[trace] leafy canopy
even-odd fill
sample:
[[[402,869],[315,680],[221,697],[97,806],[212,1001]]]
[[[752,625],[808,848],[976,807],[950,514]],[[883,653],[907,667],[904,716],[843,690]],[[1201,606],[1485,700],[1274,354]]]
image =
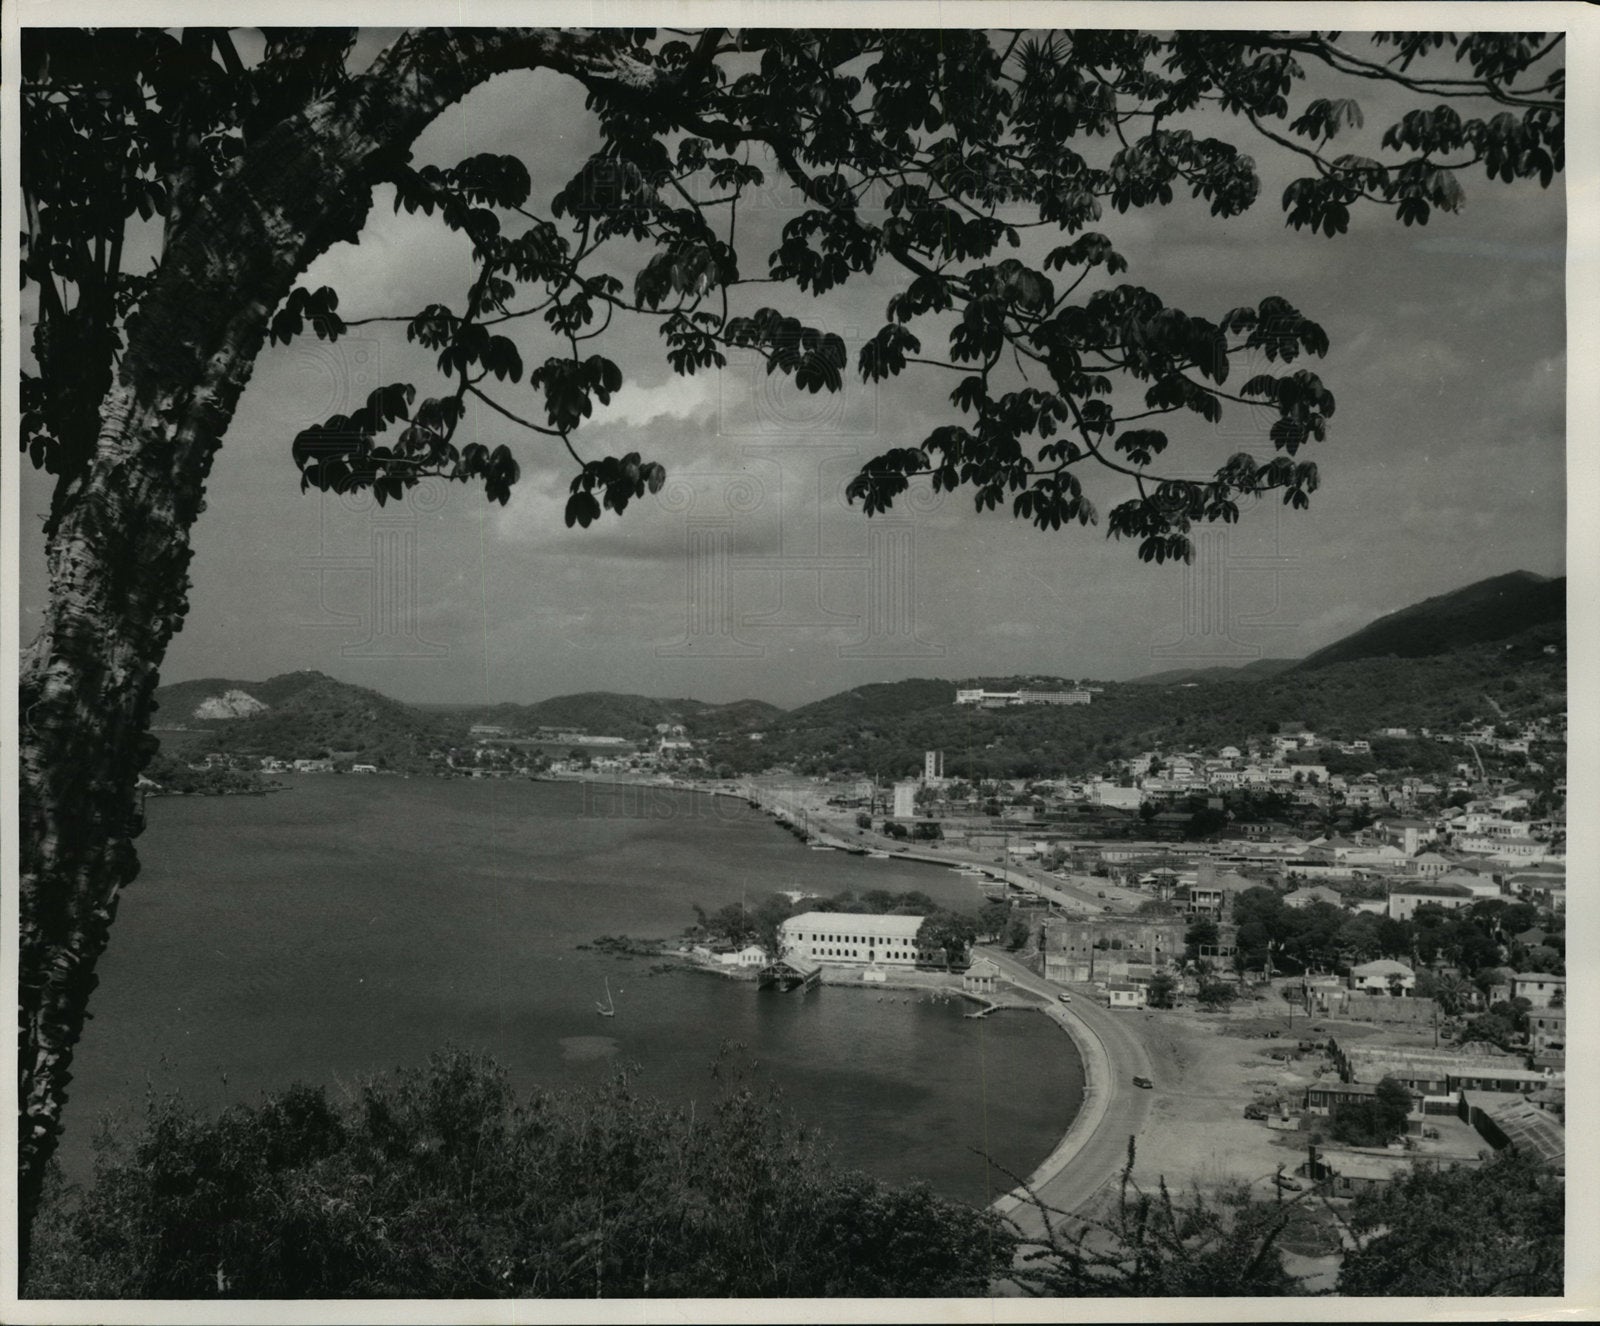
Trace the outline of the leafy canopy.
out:
[[[1191,313],[1122,278],[1130,264],[1100,224],[1189,194],[1222,219],[1250,209],[1264,190],[1255,159],[1223,134],[1267,140],[1304,165],[1280,196],[1288,225],[1329,236],[1346,231],[1356,204],[1387,209],[1408,227],[1462,207],[1465,177],[1549,182],[1563,166],[1562,37],[1523,33],[1353,35],[1292,32],[618,30],[588,33],[632,72],[626,79],[575,65],[602,141],[551,198],[534,198],[531,172],[516,156],[477,153],[448,168],[412,164],[404,143],[368,163],[361,186],[392,185],[395,208],[432,217],[470,242],[474,275],[460,299],[389,317],[436,357],[436,383],[386,382],[360,408],[301,431],[290,450],[304,487],[396,499],[428,476],[481,484],[490,500],[506,502],[522,471],[513,449],[460,440],[469,407],[484,407],[571,454],[566,524],[586,527],[663,486],[664,466],[637,453],[587,458],[577,444],[584,423],[622,387],[623,370],[603,349],[615,319],[653,322],[676,373],[721,369],[736,348],[807,393],[839,392],[849,371],[872,383],[915,370],[947,378],[951,420],[868,461],[847,490],[869,515],[888,509],[916,478],[1051,529],[1100,521],[1084,477],[1097,469],[1121,477],[1103,524],[1150,562],[1190,556],[1194,524],[1238,520],[1241,500],[1270,493],[1302,509],[1319,483],[1306,447],[1327,437],[1335,397],[1306,362],[1328,352],[1325,331],[1285,297],[1269,294],[1209,313]],[[222,29],[29,31],[24,49],[24,281],[38,293],[33,372],[24,373],[22,449],[57,480],[55,515],[92,456],[98,408],[153,274],[125,269],[125,240],[142,226],[175,230],[217,185],[252,167],[251,147],[276,125],[359,88],[354,29],[280,29],[248,45]],[[851,357],[841,336],[764,300],[768,286],[817,297],[880,269],[892,277],[881,323]],[[1216,425],[1227,408],[1261,419],[1265,453],[1237,452],[1204,480],[1161,468],[1186,426]],[[1375,156],[1342,150],[1364,126],[1356,98],[1301,96],[1309,85],[1398,88],[1418,103],[1382,132]],[[270,339],[346,334],[338,291],[297,288],[271,317]],[[780,185],[801,202],[764,255],[739,239],[738,218]],[[648,254],[630,289],[610,269],[629,245]],[[441,28],[401,38],[446,47],[458,39]],[[1262,369],[1240,382],[1233,369],[1245,359]]]
[[[1440,1168],[1417,1167],[1393,1184],[1359,1196],[1352,1207],[1350,1226],[1358,1245],[1346,1254],[1336,1290],[1342,1295],[1461,1295],[1558,1296],[1563,1292],[1565,1195],[1562,1181],[1533,1155],[1509,1147],[1479,1164],[1458,1164]]]
[[[87,1190],[54,1190],[40,1220],[30,1292],[37,1296],[123,1298],[911,1296],[980,1294],[1010,1263],[1015,1239],[997,1215],[939,1198],[922,1184],[897,1189],[831,1166],[818,1140],[719,1058],[716,1089],[697,1111],[652,1100],[623,1075],[597,1091],[515,1093],[494,1062],[456,1051],[435,1055],[427,1067],[373,1079],[347,1105],[334,1105],[321,1089],[297,1086],[207,1120],[173,1099],[152,1101],[142,1130],[121,1129]]]

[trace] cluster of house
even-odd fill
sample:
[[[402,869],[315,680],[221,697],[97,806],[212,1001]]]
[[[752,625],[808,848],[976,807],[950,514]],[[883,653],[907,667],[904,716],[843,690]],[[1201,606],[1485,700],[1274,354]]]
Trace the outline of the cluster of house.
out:
[[[1284,731],[1210,752],[1188,751],[1173,753],[1148,750],[1128,761],[1118,761],[1099,776],[1073,780],[1036,780],[1025,784],[1032,793],[1045,792],[1056,806],[1102,808],[1163,814],[1163,807],[1181,798],[1252,790],[1272,791],[1311,811],[1338,804],[1401,813],[1430,809],[1459,791],[1479,796],[1488,811],[1520,826],[1498,832],[1493,850],[1538,854],[1528,843],[1548,842],[1564,825],[1559,819],[1535,820],[1528,813],[1535,794],[1504,777],[1486,772],[1479,749],[1523,756],[1522,766],[1529,774],[1543,769],[1525,756],[1536,743],[1562,743],[1565,739],[1565,719],[1543,719],[1515,725],[1514,736],[1495,735],[1497,728],[1470,727],[1458,734],[1421,729],[1416,736],[1467,746],[1472,759],[1460,762],[1448,778],[1412,776],[1381,778],[1376,773],[1350,774],[1330,772],[1322,754],[1331,749],[1350,756],[1371,755],[1372,739],[1335,740],[1323,737],[1299,723],[1284,724]],[[957,692],[957,704],[1087,703],[1088,692],[993,692],[966,687]],[[1374,739],[1413,736],[1404,728],[1382,728],[1370,735]],[[1464,837],[1476,834],[1471,824],[1459,826]],[[1027,819],[1029,811],[1024,805],[1011,813]],[[1185,823],[1189,815],[1170,812]]]
[[[1296,1119],[1285,1101],[1276,1123],[1318,1130],[1339,1107],[1371,1099],[1385,1079],[1399,1084],[1411,1095],[1411,1108],[1403,1128],[1412,1147],[1419,1136],[1437,1134],[1442,1120],[1451,1117],[1469,1126],[1495,1150],[1513,1145],[1538,1157],[1558,1173],[1565,1172],[1564,1074],[1551,1066],[1530,1066],[1518,1057],[1479,1043],[1453,1051],[1359,1040],[1346,1043],[1330,1037],[1326,1046],[1335,1075],[1308,1084],[1300,1101],[1302,1116]],[[1411,1154],[1404,1148],[1350,1148],[1325,1150],[1301,1165],[1298,1172],[1327,1183],[1334,1195],[1349,1195],[1387,1183],[1410,1167]]]
[[[1189,926],[1199,916],[1217,924],[1217,940],[1201,948],[1197,956],[1229,969],[1235,952],[1231,904],[1240,892],[1272,885],[1271,877],[1251,877],[1206,859],[1184,868],[1163,867],[1138,874],[1131,882],[1166,904],[1165,914],[1110,913],[1094,916],[1050,915],[1042,921],[1040,945],[1044,976],[1061,982],[1107,982],[1115,1006],[1143,1007],[1144,988],[1158,971],[1182,977]],[[1474,869],[1447,870],[1437,875],[1392,879],[1378,898],[1357,899],[1323,885],[1294,887],[1281,894],[1285,905],[1294,909],[1323,904],[1409,922],[1424,904],[1453,910],[1483,899],[1530,901],[1553,912],[1564,907],[1565,868],[1548,865],[1527,872],[1481,863]],[[1379,1021],[1408,1021],[1431,1018],[1432,1001],[1391,1002],[1393,996],[1411,997],[1417,983],[1414,971],[1403,963],[1382,959],[1356,966],[1347,977],[1308,977],[1306,993],[1326,1011],[1351,1016],[1373,1012],[1364,1001],[1380,996],[1387,1006]],[[1523,998],[1535,1009],[1553,1008],[1563,1026],[1534,1030],[1536,1052],[1563,1045],[1565,978],[1547,973],[1496,969],[1483,1004]],[[1541,945],[1545,933],[1535,928],[1512,938],[1532,949]],[[1480,999],[1476,989],[1468,995],[1469,1002]]]
[[[1462,997],[1483,1007],[1509,999],[1528,1002],[1526,1051],[1516,1054],[1476,1042],[1445,1050],[1426,1048],[1428,1038],[1436,1039],[1439,1014],[1433,999],[1416,997],[1417,973],[1405,963],[1383,958],[1353,966],[1346,975],[1302,977],[1307,1010],[1314,1018],[1373,1024],[1371,1031],[1349,1043],[1328,1042],[1336,1076],[1313,1082],[1297,1100],[1292,1092],[1278,1100],[1274,1111],[1251,1114],[1278,1128],[1325,1132],[1326,1117],[1339,1105],[1371,1097],[1385,1078],[1393,1078],[1414,1095],[1407,1133],[1437,1132],[1438,1115],[1453,1115],[1495,1148],[1513,1144],[1532,1150],[1560,1171],[1564,1163],[1564,1078],[1566,1031],[1565,977],[1547,972],[1498,969],[1490,973],[1486,992],[1474,987]],[[1111,1009],[1144,1009],[1154,976],[1165,973],[1179,993],[1197,994],[1200,980],[1186,960],[1186,939],[1194,914],[1174,916],[1047,917],[1041,924],[1039,965],[1047,980],[1066,985],[1092,984]],[[1410,1164],[1410,1150],[1324,1147],[1299,1169],[1340,1196],[1388,1182]],[[1220,918],[1216,940],[1198,951],[1224,971],[1233,949],[1225,902],[1227,891],[1213,878],[1196,889],[1195,912]]]
[[[1101,778],[1063,787],[1065,792],[1087,802],[1135,808],[1146,802],[1160,803],[1177,797],[1251,789],[1279,791],[1306,806],[1323,807],[1336,803],[1376,810],[1406,811],[1429,806],[1455,793],[1497,786],[1483,801],[1495,813],[1527,812],[1535,795],[1506,778],[1488,776],[1481,765],[1462,762],[1449,778],[1437,779],[1414,775],[1385,779],[1372,772],[1355,775],[1332,773],[1315,755],[1330,748],[1352,755],[1370,754],[1370,740],[1327,741],[1313,732],[1303,731],[1247,744],[1244,749],[1226,745],[1214,754],[1191,752],[1167,754],[1149,750],[1129,761],[1120,778]],[[1542,726],[1530,724],[1527,728],[1542,735],[1500,743],[1500,748],[1515,746],[1524,752],[1532,740],[1544,739]],[[1520,834],[1537,837],[1534,828],[1554,828],[1523,822]]]
[[[1424,1028],[1439,1021],[1437,1007],[1432,999],[1413,997],[1417,978],[1412,967],[1395,959],[1379,959],[1352,967],[1349,978],[1306,976],[1302,988],[1308,1007],[1331,1018]],[[1486,1008],[1505,1002],[1522,1001],[1528,1009],[1527,1055],[1537,1068],[1551,1069],[1565,1067],[1566,1017],[1566,976],[1537,970],[1518,971],[1504,966],[1483,973],[1483,988],[1474,987],[1461,993],[1465,1005]]]
[[[1415,821],[1380,821],[1349,839],[1317,837],[1307,840],[1286,834],[1270,840],[1225,837],[1214,843],[1173,844],[1138,842],[1079,844],[1045,853],[1047,864],[1066,873],[1093,873],[1156,900],[1180,902],[1186,911],[1220,911],[1230,895],[1264,884],[1284,888],[1283,900],[1291,909],[1326,904],[1406,922],[1424,905],[1455,911],[1482,900],[1524,901],[1551,912],[1566,911],[1566,865],[1563,853],[1532,862],[1513,856],[1472,854],[1441,844],[1409,856],[1397,843],[1416,841]]]
[[[632,774],[651,773],[693,762],[695,749],[682,724],[656,724],[652,739],[635,741],[620,736],[602,735],[565,727],[541,726],[519,735],[500,725],[476,724],[468,730],[474,744],[429,752],[431,761],[440,770],[476,777],[530,774],[529,751],[542,750],[545,756],[538,767],[555,776],[602,773]]]
[[[335,761],[331,758],[306,758],[290,760],[271,757],[264,757],[259,760],[259,767],[262,771],[272,772],[325,773],[334,771]],[[208,764],[215,757],[207,756]],[[376,766],[367,766],[374,770]]]
[[[542,748],[578,749],[585,752],[581,760],[564,757],[550,762],[538,761],[538,767],[555,773],[600,772],[652,772],[665,767],[677,768],[695,759],[695,747],[682,724],[662,723],[655,726],[653,740],[636,742],[620,736],[594,734],[568,727],[540,726],[529,732],[516,731],[502,724],[475,723],[468,730],[466,743],[433,748],[427,752],[428,763],[436,773],[483,778],[518,776],[536,771],[530,754]],[[325,773],[347,768],[352,773],[376,774],[384,770],[375,763],[363,761],[348,752],[334,757],[289,759],[277,756],[261,757],[210,752],[190,764],[195,771],[226,769],[242,771]]]

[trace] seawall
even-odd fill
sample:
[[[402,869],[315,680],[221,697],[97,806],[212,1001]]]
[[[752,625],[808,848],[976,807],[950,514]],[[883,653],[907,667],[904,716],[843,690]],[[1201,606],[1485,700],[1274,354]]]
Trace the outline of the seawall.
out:
[[[1112,1078],[1108,1054],[1098,1034],[1064,1005],[1041,1005],[1041,1012],[1055,1021],[1072,1040],[1083,1066],[1084,1090],[1079,1110],[1058,1144],[1028,1177],[1026,1186],[1035,1192],[1058,1175],[1078,1154],[1103,1123],[1112,1091]],[[1031,1202],[1024,1187],[1018,1187],[995,1201],[991,1207],[1004,1216]]]

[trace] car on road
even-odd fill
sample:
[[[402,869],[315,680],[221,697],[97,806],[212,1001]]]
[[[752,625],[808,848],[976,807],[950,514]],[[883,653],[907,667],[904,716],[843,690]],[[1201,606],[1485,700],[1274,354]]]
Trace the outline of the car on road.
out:
[[[1142,1076],[1134,1076],[1132,1080],[1134,1085],[1139,1088],[1146,1089],[1153,1089],[1153,1083],[1149,1078]]]
[[[1071,1003],[1072,999],[1071,995],[1066,993],[1062,993],[1058,995],[1059,1001],[1063,1003]]]
[[[1268,1119],[1268,1114],[1265,1108],[1258,1104],[1253,1103],[1245,1106],[1244,1111],[1244,1118],[1259,1121]]]
[[[1286,1175],[1279,1173],[1274,1175],[1274,1183],[1281,1189],[1292,1191],[1303,1191],[1303,1184],[1299,1181]]]

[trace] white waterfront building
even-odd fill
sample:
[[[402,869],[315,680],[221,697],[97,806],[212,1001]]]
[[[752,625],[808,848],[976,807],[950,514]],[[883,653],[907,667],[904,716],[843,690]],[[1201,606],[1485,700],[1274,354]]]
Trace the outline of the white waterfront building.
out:
[[[779,927],[780,950],[784,956],[795,956],[826,964],[913,966],[920,959],[915,940],[925,918],[921,916],[823,912],[808,912],[786,919]],[[928,954],[926,960],[934,960],[942,954]]]

